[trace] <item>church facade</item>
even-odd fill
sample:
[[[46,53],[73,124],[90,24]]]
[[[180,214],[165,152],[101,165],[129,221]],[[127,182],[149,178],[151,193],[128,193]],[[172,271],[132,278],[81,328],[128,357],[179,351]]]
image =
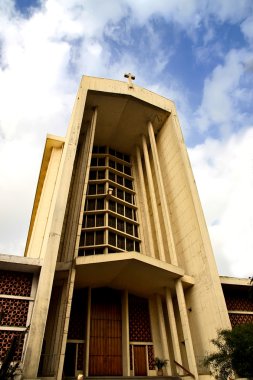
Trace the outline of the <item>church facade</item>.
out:
[[[188,374],[196,379],[208,376],[202,365],[203,356],[212,349],[210,340],[216,336],[217,329],[231,328],[230,319],[193,176],[174,103],[132,83],[83,76],[77,95],[66,138],[48,135],[41,165],[24,258],[0,255],[0,302],[2,313],[0,332],[2,344],[0,354],[6,351],[13,335],[22,334],[29,324],[29,331],[23,334],[15,359],[22,360],[24,379],[72,379],[82,372],[86,377],[155,376],[154,357],[168,360],[165,370],[166,375]],[[223,285],[229,295],[228,284],[224,278]]]

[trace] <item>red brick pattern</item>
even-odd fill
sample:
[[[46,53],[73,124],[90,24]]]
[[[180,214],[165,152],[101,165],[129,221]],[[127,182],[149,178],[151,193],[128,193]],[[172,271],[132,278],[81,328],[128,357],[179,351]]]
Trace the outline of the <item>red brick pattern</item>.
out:
[[[28,309],[29,305],[29,301],[13,299],[8,299],[0,298],[0,311],[2,315],[1,325],[6,326],[10,326],[25,327],[26,325]]]
[[[228,310],[250,311],[253,311],[253,301],[246,296],[242,297],[236,296],[229,296],[226,298],[226,302]]]
[[[9,296],[30,297],[33,277],[33,273],[25,273],[21,272],[0,270],[0,294]],[[25,327],[27,322],[27,318],[29,305],[29,301],[27,300],[8,298],[0,298],[1,326],[20,327]],[[4,358],[8,350],[11,346],[14,337],[22,333],[18,331],[14,331],[0,330],[0,361]],[[24,338],[23,333],[14,357],[14,361],[21,360]]]
[[[152,342],[150,323],[149,312],[148,299],[138,297],[131,295],[129,297],[129,327],[130,341],[137,342]]]
[[[230,319],[232,327],[235,327],[237,325],[247,323],[253,323],[253,314],[229,314]]]
[[[148,348],[148,356],[149,368],[150,370],[154,370],[155,369],[154,362],[154,353],[153,346],[149,345]]]
[[[5,357],[8,350],[11,346],[11,343],[15,335],[21,334],[19,333],[21,332],[9,331],[0,331],[0,360],[3,360],[4,356]],[[18,361],[21,360],[24,337],[24,334],[22,337],[19,345],[14,356],[14,361]]]
[[[9,271],[0,270],[0,294],[10,295],[21,296],[30,296],[32,283],[33,275],[32,273],[28,273]]]

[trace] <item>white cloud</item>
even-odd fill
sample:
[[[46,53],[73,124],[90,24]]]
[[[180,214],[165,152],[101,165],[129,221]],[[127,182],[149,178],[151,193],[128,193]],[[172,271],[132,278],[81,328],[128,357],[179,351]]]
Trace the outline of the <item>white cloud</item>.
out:
[[[166,37],[170,55],[161,43],[162,38],[156,23],[162,18],[164,22],[176,25],[175,29],[186,33],[193,39],[197,36],[193,34],[204,24],[205,44],[214,38],[214,29],[207,33],[213,19],[220,21],[239,22],[243,20],[242,31],[249,39],[252,34],[249,9],[252,0],[242,0],[238,11],[237,1],[231,0],[198,1],[194,0],[156,0],[105,0],[49,0],[41,1],[41,8],[33,9],[27,18],[15,10],[14,0],[2,0],[0,4],[0,169],[1,176],[0,219],[0,251],[22,254],[46,133],[65,134],[78,83],[82,74],[109,77],[123,80],[123,72],[135,72],[137,79],[137,83],[173,99],[181,112],[180,119],[185,132],[191,133],[186,115],[192,115],[188,100],[189,94],[183,83],[169,73],[164,77],[156,81],[160,72],[165,68],[175,51],[174,36],[168,33]],[[203,129],[208,129],[217,123],[228,130],[235,123],[242,126],[246,119],[236,110],[241,101],[250,100],[246,87],[241,86],[240,82],[252,59],[244,49],[228,53],[223,65],[218,66],[206,80],[202,104],[198,111],[199,126]],[[211,146],[217,157],[212,165],[207,163],[207,172],[212,175],[214,186],[225,188],[223,193],[233,195],[232,178],[228,176],[222,158],[222,143],[209,140],[206,145]],[[228,209],[226,196],[220,196],[212,207],[212,231],[217,227],[216,246],[223,247],[218,251],[223,253],[225,243],[221,226],[215,223],[221,209]],[[133,31],[145,30],[145,38],[141,39],[143,55],[129,48],[135,41]],[[206,159],[200,146],[194,152],[203,164]],[[124,47],[123,52],[113,51],[111,41]],[[243,191],[249,187],[246,182]]]
[[[227,275],[252,276],[253,264],[253,206],[252,199],[253,177],[253,126],[237,134],[233,134],[226,140],[221,141],[210,139],[206,140],[204,144],[199,145],[189,150],[189,154],[203,207],[217,262],[220,273]]]
[[[245,36],[249,41],[251,43],[253,43],[253,17],[252,15],[245,19],[241,25],[241,29]]]
[[[243,102],[247,103],[247,93],[250,94],[252,90],[247,88],[247,79],[245,77],[246,67],[246,62],[250,59],[250,55],[246,50],[242,49],[240,50],[231,50],[224,59],[224,65],[220,64],[215,68],[210,76],[205,80],[202,103],[195,114],[195,125],[202,131],[206,131],[209,127],[214,126],[218,127],[221,133],[226,135],[227,133],[231,131],[236,124],[240,126],[247,121],[246,115],[243,117],[242,113],[238,112],[239,105]],[[244,78],[245,78],[245,83],[243,88],[240,82]]]
[[[1,193],[0,204],[1,211],[0,218],[1,222],[0,235],[0,240],[1,244],[0,249],[0,253],[22,254],[24,249],[26,234],[27,234],[35,188],[40,166],[40,160],[42,155],[42,151],[38,153],[38,148],[34,144],[33,140],[27,135],[17,139],[14,139],[7,144],[4,141],[0,142],[0,171],[1,175],[0,188],[0,195]]]
[[[227,21],[233,23],[238,22],[242,20],[249,15],[252,10],[252,4],[251,0],[240,0],[239,4],[237,0],[216,0],[210,1],[206,0],[206,10],[207,14],[214,15],[218,20],[222,22]]]

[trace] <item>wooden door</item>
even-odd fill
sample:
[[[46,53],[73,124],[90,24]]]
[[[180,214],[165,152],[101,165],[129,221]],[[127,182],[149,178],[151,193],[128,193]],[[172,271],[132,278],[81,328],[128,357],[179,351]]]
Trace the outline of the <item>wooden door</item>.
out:
[[[134,345],[134,375],[137,376],[147,376],[147,371],[146,352],[146,346],[142,345]]]
[[[122,376],[122,328],[121,305],[121,296],[119,292],[106,288],[104,289],[96,289],[92,290],[91,313],[90,343],[89,362],[89,376]]]

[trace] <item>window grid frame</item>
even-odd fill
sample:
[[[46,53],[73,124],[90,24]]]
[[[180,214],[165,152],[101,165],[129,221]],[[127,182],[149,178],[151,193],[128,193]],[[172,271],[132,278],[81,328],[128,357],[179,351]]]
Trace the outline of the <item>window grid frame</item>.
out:
[[[101,152],[92,153],[92,159],[90,167],[90,172],[95,173],[90,180],[90,175],[87,189],[86,200],[83,212],[83,219],[81,231],[82,241],[84,245],[79,244],[79,251],[83,256],[91,254],[92,250],[94,255],[100,253],[96,253],[96,249],[105,253],[127,252],[127,246],[132,244],[134,248],[132,251],[140,252],[141,240],[139,236],[138,209],[135,203],[135,187],[134,178],[132,174],[132,165],[130,156],[119,152],[114,151],[124,158],[127,156],[129,160],[127,161],[110,153],[111,148],[107,147],[95,147],[98,151],[103,148],[105,152]],[[103,243],[96,245],[96,239],[97,233],[103,231]],[[89,216],[94,218],[95,222],[95,226],[87,226],[87,221]],[[86,245],[87,238],[93,231],[93,244]],[[115,234],[116,240],[115,245],[110,244],[110,233]],[[97,216],[103,214],[103,225],[97,225]],[[115,218],[115,227],[109,225],[109,217]],[[104,201],[104,209],[98,208],[98,202],[100,203],[102,198]],[[104,186],[104,193],[98,193],[99,184]],[[116,207],[114,211],[109,208],[110,201],[114,203]],[[127,225],[132,227],[132,234],[127,232]],[[131,197],[132,203],[126,201],[126,194]],[[113,188],[114,194],[108,196],[110,188]],[[118,176],[122,178],[122,184],[117,182]],[[110,177],[110,173],[114,174],[115,182]],[[131,188],[124,185],[129,182],[131,183]],[[128,213],[132,213],[132,217],[125,216]],[[95,203],[94,208],[90,208],[93,202]],[[123,226],[123,230],[118,228],[118,225]],[[123,214],[117,212],[122,208]],[[99,161],[104,164],[99,166]],[[94,189],[90,195],[90,189]],[[121,198],[118,198],[118,194],[121,194]],[[104,172],[101,178],[101,172]],[[138,246],[138,250],[134,249]],[[118,170],[119,167],[122,171]]]

